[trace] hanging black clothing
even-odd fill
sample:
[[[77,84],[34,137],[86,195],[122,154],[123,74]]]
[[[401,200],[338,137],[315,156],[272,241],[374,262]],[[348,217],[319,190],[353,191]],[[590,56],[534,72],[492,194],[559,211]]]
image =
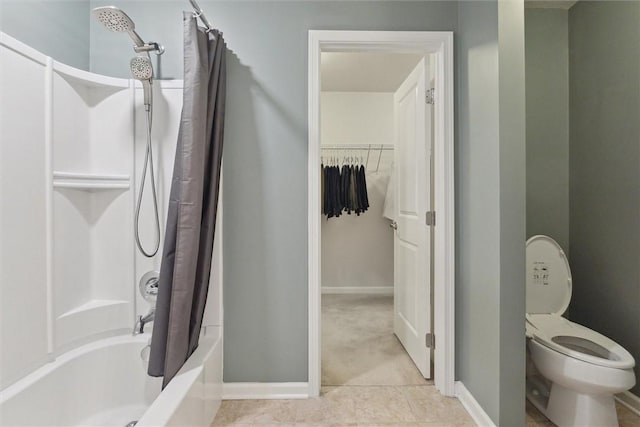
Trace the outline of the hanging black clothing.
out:
[[[359,181],[358,189],[359,191],[358,195],[359,199],[359,204],[362,208],[362,212],[366,211],[369,207],[369,204],[367,191],[366,176],[365,169],[364,165],[360,165],[358,173]]]
[[[328,218],[340,216],[342,211],[342,196],[340,193],[340,179],[341,181],[340,170],[335,166],[325,167],[325,207],[323,213],[327,215]]]
[[[343,204],[342,206],[343,210],[350,214],[349,201],[349,165],[343,165],[341,172],[341,178],[340,189],[342,196],[342,200]]]
[[[350,179],[351,183],[350,188],[350,201],[352,205],[354,213],[359,216],[361,212],[358,197],[358,191],[359,193],[358,184],[358,180],[357,167],[352,165],[350,167],[351,171],[350,172]]]
[[[344,212],[348,214],[354,213],[358,215],[368,210],[369,206],[366,179],[366,174],[364,165],[348,165],[346,164],[341,167],[335,166],[325,166],[321,163],[321,194],[322,212],[327,218],[338,217]]]

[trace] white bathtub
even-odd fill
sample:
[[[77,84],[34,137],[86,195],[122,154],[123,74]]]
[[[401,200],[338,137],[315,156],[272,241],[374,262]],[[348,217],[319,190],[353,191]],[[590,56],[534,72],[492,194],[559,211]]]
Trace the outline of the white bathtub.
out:
[[[120,336],[101,340],[70,351],[0,392],[0,426],[124,426],[131,421],[138,420],[137,426],[209,426],[219,406],[221,398],[221,341],[219,336],[206,336],[201,339],[199,347],[168,386],[161,393],[161,379],[149,377],[146,373],[146,364],[141,357],[141,351],[147,344],[149,334],[135,336]]]

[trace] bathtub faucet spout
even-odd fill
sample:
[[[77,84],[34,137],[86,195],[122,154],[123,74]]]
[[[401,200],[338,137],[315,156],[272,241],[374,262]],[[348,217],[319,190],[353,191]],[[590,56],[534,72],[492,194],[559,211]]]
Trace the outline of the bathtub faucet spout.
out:
[[[134,334],[143,334],[144,332],[144,328],[146,324],[154,320],[155,314],[155,307],[152,307],[148,313],[144,316],[139,316],[139,318],[136,327],[134,331]]]

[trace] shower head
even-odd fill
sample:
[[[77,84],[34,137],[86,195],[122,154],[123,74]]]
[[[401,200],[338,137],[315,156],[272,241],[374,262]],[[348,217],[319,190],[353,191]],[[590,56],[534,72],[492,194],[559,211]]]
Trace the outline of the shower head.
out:
[[[153,69],[151,61],[148,57],[141,56],[137,56],[131,59],[130,66],[131,73],[134,79],[136,79],[142,82],[144,97],[145,110],[149,111],[151,106],[151,99],[152,95],[151,90],[151,83],[153,76]]]
[[[132,58],[130,63],[131,73],[134,78],[141,81],[146,80],[152,79],[153,75],[153,70],[151,60],[147,57],[137,56]]]
[[[115,32],[127,32],[134,42],[137,47],[141,47],[145,46],[145,42],[141,38],[135,31],[135,25],[132,19],[128,15],[118,8],[114,6],[105,6],[93,9],[94,17],[109,30]]]

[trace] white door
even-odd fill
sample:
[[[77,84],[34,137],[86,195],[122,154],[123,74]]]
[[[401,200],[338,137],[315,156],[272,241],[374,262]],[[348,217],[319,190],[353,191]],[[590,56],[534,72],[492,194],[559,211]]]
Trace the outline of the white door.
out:
[[[430,207],[431,175],[430,171],[431,141],[431,106],[426,102],[427,84],[430,80],[427,58],[423,58],[394,95],[395,123],[395,137],[396,193],[397,197],[395,210],[396,226],[394,241],[394,331],[412,359],[425,378],[431,378],[431,353],[425,342],[427,333],[431,332],[430,317],[430,285],[431,255],[430,245],[431,233],[430,228],[426,223],[426,214]]]

